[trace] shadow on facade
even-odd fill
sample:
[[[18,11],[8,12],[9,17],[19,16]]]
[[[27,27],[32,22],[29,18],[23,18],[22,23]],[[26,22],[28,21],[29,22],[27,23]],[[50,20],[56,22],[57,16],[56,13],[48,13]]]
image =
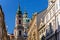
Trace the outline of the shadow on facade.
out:
[[[46,37],[43,35],[41,39],[41,40],[45,40]]]

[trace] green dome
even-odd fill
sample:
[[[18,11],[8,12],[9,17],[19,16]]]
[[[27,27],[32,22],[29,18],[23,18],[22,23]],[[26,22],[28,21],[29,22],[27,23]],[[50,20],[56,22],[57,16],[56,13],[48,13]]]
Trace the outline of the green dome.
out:
[[[30,21],[29,18],[23,18],[23,22],[28,23]]]

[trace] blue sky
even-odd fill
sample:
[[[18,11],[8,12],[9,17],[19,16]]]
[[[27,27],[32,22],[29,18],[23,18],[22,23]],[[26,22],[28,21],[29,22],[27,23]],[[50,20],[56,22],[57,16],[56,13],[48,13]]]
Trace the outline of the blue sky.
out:
[[[5,15],[5,22],[7,27],[8,33],[12,34],[14,32],[15,22],[15,18],[18,7],[18,0],[0,0],[0,3],[2,6],[3,11]],[[47,8],[48,4],[48,1],[46,0],[19,0],[20,2],[20,7],[23,14],[25,9],[28,13],[29,18],[31,18],[33,13],[35,12],[39,12]]]

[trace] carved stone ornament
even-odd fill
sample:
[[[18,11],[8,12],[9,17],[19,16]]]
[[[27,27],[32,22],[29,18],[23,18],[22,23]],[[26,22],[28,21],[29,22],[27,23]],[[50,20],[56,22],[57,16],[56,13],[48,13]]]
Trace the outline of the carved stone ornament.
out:
[[[51,0],[52,4],[53,3],[57,0]]]

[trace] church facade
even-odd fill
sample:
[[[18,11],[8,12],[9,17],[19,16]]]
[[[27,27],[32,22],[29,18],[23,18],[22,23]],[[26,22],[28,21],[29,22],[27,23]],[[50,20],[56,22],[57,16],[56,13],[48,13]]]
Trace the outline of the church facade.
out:
[[[29,25],[29,18],[27,16],[27,11],[26,13],[25,11],[23,16],[21,9],[20,11],[20,6],[19,4],[18,9],[16,15],[15,25],[14,34],[15,40],[26,40],[27,35],[27,31],[29,26],[28,23]]]

